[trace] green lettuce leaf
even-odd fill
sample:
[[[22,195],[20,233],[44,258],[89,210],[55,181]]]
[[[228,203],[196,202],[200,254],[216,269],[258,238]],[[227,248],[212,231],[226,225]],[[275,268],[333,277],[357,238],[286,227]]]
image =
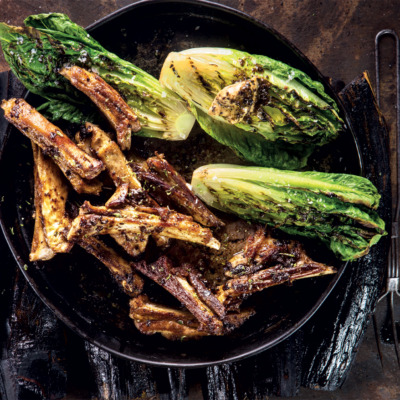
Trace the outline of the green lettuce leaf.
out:
[[[0,41],[4,55],[11,68],[28,90],[56,103],[45,105],[46,112],[56,119],[62,118],[71,122],[84,122],[86,113],[78,111],[90,103],[89,99],[77,90],[62,76],[57,72],[65,65],[78,65],[97,73],[120,93],[138,116],[142,127],[138,134],[145,136],[156,137],[171,140],[184,140],[188,135],[195,120],[183,101],[173,92],[161,86],[158,80],[134,65],[106,50],[81,27],[73,22],[64,14],[53,13],[34,15],[26,19],[24,28],[9,26],[0,22]]]
[[[296,169],[303,165],[315,147],[323,145],[335,139],[343,127],[343,121],[340,117],[338,108],[334,100],[325,92],[322,83],[313,80],[306,74],[283,63],[261,55],[254,55],[238,50],[218,48],[197,48],[170,53],[164,63],[159,80],[166,87],[174,91],[190,103],[192,110],[202,110],[195,113],[200,124],[207,127],[206,132],[220,142],[229,146],[247,160],[259,165],[279,167],[283,164],[277,157],[271,159],[268,155],[264,156],[255,155],[246,143],[255,142],[265,149],[270,144],[270,151],[263,150],[268,154],[278,149],[270,143],[279,143],[278,151],[286,145],[289,153],[301,158],[301,162],[294,160],[292,165],[286,163],[285,169]],[[235,132],[234,137],[242,135],[242,139],[231,143],[228,134],[228,126]],[[265,144],[261,146],[263,139]],[[303,151],[309,146],[309,150]]]
[[[304,172],[284,171],[270,168],[246,167],[224,164],[215,164],[201,167],[194,172],[192,180],[193,191],[209,205],[225,212],[233,213],[245,219],[262,222],[292,234],[320,240],[324,243],[342,260],[352,260],[368,253],[370,247],[378,242],[381,237],[386,234],[384,221],[380,219],[376,211],[379,204],[380,196],[372,183],[363,177],[353,175],[325,173],[312,171]]]
[[[220,143],[229,147],[239,156],[257,165],[273,166],[278,168],[294,170],[304,168],[307,164],[308,157],[311,155],[315,147],[314,145],[308,145],[284,143],[279,141],[273,142],[266,141],[261,135],[247,135],[239,128],[235,126],[218,119],[215,119],[208,114],[206,110],[192,102],[191,104],[191,110],[203,130]]]

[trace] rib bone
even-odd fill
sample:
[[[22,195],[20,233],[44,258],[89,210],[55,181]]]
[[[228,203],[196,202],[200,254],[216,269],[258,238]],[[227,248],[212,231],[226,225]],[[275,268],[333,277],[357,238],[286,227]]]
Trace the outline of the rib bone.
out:
[[[308,264],[299,262],[298,265],[292,267],[284,268],[280,265],[262,270],[252,274],[229,280],[225,285],[221,285],[219,288],[218,298],[221,303],[227,306],[234,300],[238,298],[243,298],[251,294],[269,287],[285,283],[290,283],[299,279],[308,278],[331,274],[336,272],[333,268],[317,263],[310,263]]]
[[[106,167],[110,176],[114,182],[116,187],[120,186],[122,184],[129,184],[129,190],[141,190],[141,184],[137,179],[135,174],[129,166],[127,160],[117,144],[112,140],[109,137],[105,132],[95,125],[87,122],[85,125],[87,133],[91,135],[91,147],[96,154],[102,161]]]
[[[34,156],[34,182],[35,188],[34,192],[35,214],[34,232],[32,241],[30,254],[29,257],[30,261],[48,260],[54,257],[55,253],[49,246],[47,243],[43,223],[43,219],[41,207],[41,201],[40,190],[37,190],[40,184],[38,173],[37,163],[39,147],[34,143],[32,141],[32,148]]]
[[[95,159],[84,152],[57,127],[51,123],[32,107],[24,99],[16,99],[14,98],[6,101],[4,99],[1,106],[4,110],[6,119],[15,126],[26,136],[38,145],[46,154],[51,156],[55,162],[59,165],[62,171],[71,171],[85,179],[93,179],[103,170],[103,163],[99,160]]]
[[[219,249],[220,244],[212,235],[211,231],[192,221],[191,217],[170,211],[164,216],[138,211],[133,207],[117,210],[91,206],[93,210],[100,210],[95,214],[89,214],[79,215],[72,223],[71,229],[68,235],[68,240],[75,240],[86,235],[91,236],[95,235],[128,233],[137,234],[151,234],[155,232],[167,237],[201,244],[215,249]]]
[[[141,293],[144,284],[143,279],[136,274],[133,270],[132,265],[116,252],[101,241],[94,237],[89,237],[87,238],[83,238],[78,241],[79,245],[102,262],[109,270],[114,278],[122,288],[127,295],[134,297]]]
[[[68,195],[68,188],[59,169],[50,158],[44,156],[43,152],[37,145],[33,143],[35,187],[36,218],[41,219],[46,242],[49,248],[55,253],[64,253],[70,251],[72,244],[65,237],[69,229],[70,221],[65,212],[65,207]],[[32,253],[31,256],[33,260],[36,256]]]
[[[162,155],[157,155],[154,157],[149,158],[146,162],[153,174],[149,173],[143,175],[143,178],[149,180],[154,179],[153,183],[157,186],[162,182],[160,185],[171,199],[174,202],[192,216],[194,220],[207,227],[216,227],[224,225],[222,221],[217,218],[195,195],[183,178]],[[156,176],[154,176],[155,171],[158,175],[158,181]]]
[[[192,313],[201,324],[207,332],[217,335],[221,335],[223,331],[223,323],[206,304],[203,303],[200,299],[194,288],[190,285],[186,278],[176,275],[171,262],[167,257],[162,256],[154,263],[150,265],[143,261],[136,264],[136,269],[146,276],[153,280],[168,291],[186,306],[188,310]]]
[[[63,68],[59,73],[71,82],[71,84],[84,93],[93,101],[105,116],[116,131],[117,139],[119,145],[122,150],[128,150],[131,146],[131,133],[140,131],[140,124],[136,115],[128,105],[122,98],[118,92],[107,83],[98,75],[77,66]]]

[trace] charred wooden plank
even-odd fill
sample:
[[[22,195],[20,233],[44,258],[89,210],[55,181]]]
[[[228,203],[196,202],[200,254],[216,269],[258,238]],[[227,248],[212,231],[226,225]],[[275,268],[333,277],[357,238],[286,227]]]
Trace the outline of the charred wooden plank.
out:
[[[313,388],[320,388],[324,390],[334,390],[341,386],[346,378],[359,346],[364,336],[369,319],[383,286],[383,279],[386,268],[390,237],[384,237],[371,250],[370,254],[352,263],[351,268],[347,268],[338,284],[321,308],[313,318],[313,323],[304,328],[307,339],[307,349],[304,359],[304,373],[302,377],[302,385]],[[377,188],[381,196],[379,214],[387,223],[386,228],[390,233],[391,208],[391,191],[390,164],[387,149],[388,133],[383,116],[378,106],[367,72],[364,72],[341,91],[339,95],[349,116],[353,131],[358,141],[359,151],[363,154],[365,175]],[[342,299],[338,304],[337,298]]]
[[[142,363],[132,362],[116,357],[111,354],[88,342],[85,342],[85,348],[90,365],[93,373],[97,388],[97,398],[104,400],[112,400],[145,399],[155,399],[158,392],[158,387],[156,387],[156,380],[154,376],[154,370]]]
[[[95,159],[84,152],[65,134],[61,130],[46,119],[23,99],[18,99],[14,98],[9,100],[3,100],[1,107],[3,107],[5,118],[40,147],[44,152],[52,157],[56,164],[58,164],[62,170],[69,170],[82,177],[88,179],[94,179],[103,169],[103,163],[99,160]]]
[[[123,99],[117,91],[96,74],[77,66],[65,67],[59,73],[69,80],[73,86],[87,95],[93,101],[115,129],[119,146],[123,151],[131,148],[131,132],[137,132],[141,129],[139,121],[136,115],[133,111]]]
[[[226,363],[221,365],[206,367],[206,375],[203,381],[203,390],[204,398],[208,400],[220,400],[239,399],[243,398],[238,391],[237,383],[240,382],[240,377],[236,363],[228,364]]]
[[[11,313],[8,317],[8,327],[6,336],[3,341],[4,344],[0,366],[0,378],[5,384],[6,399],[19,399],[23,400],[34,399],[46,400],[50,398],[65,398],[67,391],[67,368],[64,333],[62,324],[55,318],[53,314],[34,293],[22,275],[18,271],[14,283]]]

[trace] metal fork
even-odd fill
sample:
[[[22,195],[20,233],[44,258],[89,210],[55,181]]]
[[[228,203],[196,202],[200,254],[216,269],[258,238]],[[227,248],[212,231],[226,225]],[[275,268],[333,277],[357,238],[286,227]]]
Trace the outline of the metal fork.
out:
[[[398,364],[400,369],[400,357],[399,338],[397,332],[394,311],[394,301],[396,295],[400,297],[399,288],[400,290],[400,264],[399,260],[400,252],[399,229],[400,203],[400,172],[399,168],[400,158],[400,47],[398,35],[392,30],[387,29],[381,31],[376,35],[375,42],[375,57],[376,79],[376,92],[378,105],[380,106],[380,76],[379,53],[379,45],[380,41],[383,36],[390,36],[395,40],[396,50],[396,78],[397,82],[396,87],[397,92],[396,113],[396,162],[397,184],[396,192],[394,194],[394,198],[396,206],[392,219],[391,242],[389,256],[385,291],[382,296],[378,299],[378,303],[387,297],[388,299],[389,314],[391,321],[391,329],[393,336],[395,351]],[[376,315],[374,312],[373,317],[373,323],[380,360],[383,368],[382,352],[377,325]]]

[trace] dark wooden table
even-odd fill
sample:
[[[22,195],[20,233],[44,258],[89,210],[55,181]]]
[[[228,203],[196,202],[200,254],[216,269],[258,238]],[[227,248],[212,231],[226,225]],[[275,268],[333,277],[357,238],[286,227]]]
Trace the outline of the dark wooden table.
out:
[[[224,0],[217,2],[240,10],[268,24],[280,32],[298,47],[317,67],[325,76],[329,76],[347,83],[365,70],[369,70],[373,83],[375,78],[374,51],[374,42],[376,33],[387,28],[400,31],[400,22],[399,3],[394,0],[384,2],[355,0],[328,1],[264,0]],[[373,330],[369,326],[344,386],[333,392],[324,392],[301,388],[297,399],[383,399],[387,400],[400,398],[400,372],[396,366],[392,345],[383,345],[384,352],[385,370],[381,368],[376,350]],[[20,25],[27,15],[43,12],[62,12],[68,14],[73,20],[81,25],[86,26],[115,10],[133,2],[128,0],[93,0],[79,1],[45,0],[29,1],[0,0],[1,20],[14,25]],[[395,59],[394,44],[388,39],[383,40],[382,65],[382,109],[389,127],[390,137],[391,162],[393,166],[395,147]],[[0,55],[0,72],[8,70],[8,66]],[[190,398],[201,398],[200,391],[194,391]],[[396,181],[396,174],[392,173],[392,182]],[[68,398],[80,398],[72,393]],[[384,311],[381,306],[378,310],[382,315]]]

